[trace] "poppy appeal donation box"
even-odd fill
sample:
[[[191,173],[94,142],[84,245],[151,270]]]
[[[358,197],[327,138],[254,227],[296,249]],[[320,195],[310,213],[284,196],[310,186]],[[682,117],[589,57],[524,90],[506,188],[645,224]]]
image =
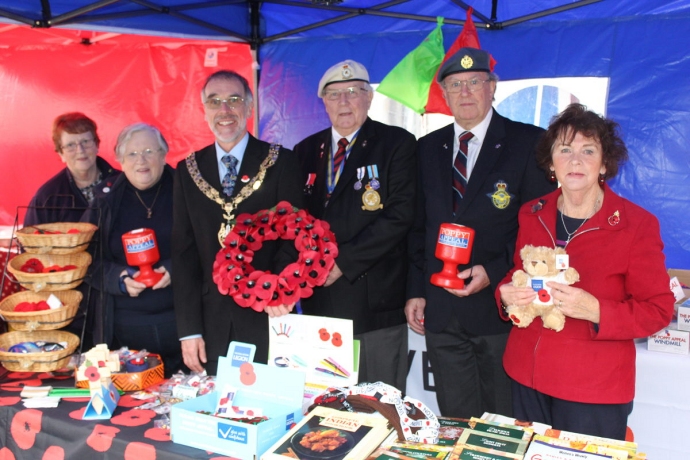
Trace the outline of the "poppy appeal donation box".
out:
[[[229,346],[228,356],[219,358],[218,373],[216,383],[216,391],[173,405],[171,413],[171,437],[173,442],[238,458],[247,459],[260,456],[293,426],[303,418],[301,407],[304,389],[305,376],[303,372],[291,369],[272,367],[253,362],[255,345],[233,342]],[[258,409],[269,419],[255,425],[239,422],[233,419],[209,415],[215,412],[222,394],[227,387],[237,391],[232,403],[233,406]]]

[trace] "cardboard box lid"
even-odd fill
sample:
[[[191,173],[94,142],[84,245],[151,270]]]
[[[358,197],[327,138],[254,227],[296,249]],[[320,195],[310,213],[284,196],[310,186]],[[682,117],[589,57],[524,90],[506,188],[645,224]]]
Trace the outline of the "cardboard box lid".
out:
[[[295,408],[301,408],[305,382],[305,376],[303,372],[285,368],[270,367],[264,364],[254,363],[253,359],[255,350],[255,345],[239,342],[231,342],[229,348],[227,357],[220,357],[216,384],[218,389],[222,389],[225,385],[229,385],[237,389],[242,398],[269,400],[273,403]]]

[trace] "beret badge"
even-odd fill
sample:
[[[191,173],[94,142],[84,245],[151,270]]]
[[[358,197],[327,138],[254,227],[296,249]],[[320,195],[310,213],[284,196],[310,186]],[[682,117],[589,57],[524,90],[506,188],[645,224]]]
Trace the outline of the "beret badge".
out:
[[[471,57],[467,55],[465,55],[462,59],[460,63],[461,65],[464,69],[468,69],[472,67],[473,65],[473,61]]]
[[[342,69],[342,70],[341,74],[343,78],[350,78],[352,75],[352,71],[349,67],[348,65],[344,65]]]

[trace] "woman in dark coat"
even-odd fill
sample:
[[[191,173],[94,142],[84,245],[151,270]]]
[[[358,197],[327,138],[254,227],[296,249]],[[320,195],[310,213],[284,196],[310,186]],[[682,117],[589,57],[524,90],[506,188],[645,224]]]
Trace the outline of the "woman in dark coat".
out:
[[[97,212],[101,213],[101,224],[99,237],[102,241],[103,263],[99,264],[99,254],[95,254],[91,282],[94,288],[103,289],[105,296],[105,312],[97,320],[97,326],[102,327],[105,342],[113,349],[124,346],[134,349],[142,349],[162,355],[167,376],[181,368],[182,362],[173,307],[173,295],[171,285],[171,249],[173,170],[166,162],[168,145],[158,129],[149,125],[139,123],[126,127],[119,135],[116,148],[116,156],[122,167],[123,173],[113,186],[113,190],[107,197],[97,200],[97,209],[85,214],[85,219],[93,222],[97,221]],[[122,241],[122,234],[141,228],[152,229],[155,233],[161,261],[154,265],[154,271],[164,275],[151,289],[136,279],[139,274],[139,268],[128,265]]]

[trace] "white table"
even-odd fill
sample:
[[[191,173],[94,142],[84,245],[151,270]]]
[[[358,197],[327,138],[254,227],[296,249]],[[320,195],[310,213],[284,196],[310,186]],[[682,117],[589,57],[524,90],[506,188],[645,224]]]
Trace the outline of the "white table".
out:
[[[690,372],[690,356],[647,351],[645,339],[637,344],[637,363],[636,394],[633,411],[628,422],[641,452],[645,452],[650,460],[671,460],[690,459]],[[424,388],[423,381],[427,380],[433,386],[433,378],[427,364],[421,360],[425,349],[423,337],[410,332],[409,349],[416,353],[407,379],[407,394],[426,403],[433,412],[439,413],[435,398],[435,393]]]
[[[647,351],[646,340],[637,343],[637,355],[636,392],[633,411],[628,422],[641,452],[645,452],[650,460],[690,459],[690,395],[690,356]]]

